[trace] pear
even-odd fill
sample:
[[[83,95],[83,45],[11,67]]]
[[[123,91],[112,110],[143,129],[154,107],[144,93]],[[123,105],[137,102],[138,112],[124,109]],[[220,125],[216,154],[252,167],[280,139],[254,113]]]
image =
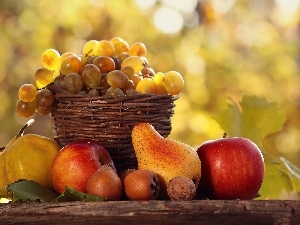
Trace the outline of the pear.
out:
[[[20,179],[24,179],[33,180],[44,186],[52,188],[52,181],[50,175],[50,170],[52,162],[60,149],[57,143],[53,140],[43,136],[35,134],[29,134],[23,135],[25,128],[29,126],[34,120],[29,120],[26,124],[20,131],[8,144],[5,148],[0,154],[0,195],[7,195],[5,188],[8,184],[12,183]]]
[[[133,147],[135,152],[138,163],[138,169],[152,171],[158,175],[161,187],[161,198],[167,198],[167,183],[173,178],[179,176],[184,176],[192,179],[196,187],[198,186],[201,175],[201,163],[198,155],[195,149],[189,145],[172,139],[165,138],[159,134],[151,124],[147,123],[140,123],[135,125],[131,133]]]

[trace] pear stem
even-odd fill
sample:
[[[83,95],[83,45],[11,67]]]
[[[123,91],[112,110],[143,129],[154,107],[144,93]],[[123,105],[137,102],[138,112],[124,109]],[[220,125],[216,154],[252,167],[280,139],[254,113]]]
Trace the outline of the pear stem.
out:
[[[19,137],[23,135],[26,128],[35,122],[35,120],[33,119],[29,119],[31,120],[28,120],[26,124],[20,129],[17,135],[17,137]]]

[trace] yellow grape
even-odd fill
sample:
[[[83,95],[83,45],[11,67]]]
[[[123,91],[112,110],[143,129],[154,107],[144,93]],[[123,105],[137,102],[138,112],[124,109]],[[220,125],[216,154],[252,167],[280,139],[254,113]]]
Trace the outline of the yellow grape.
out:
[[[86,56],[93,56],[93,50],[94,46],[99,42],[96,40],[90,40],[86,42],[83,48],[83,54]]]
[[[25,102],[21,100],[20,99],[17,103],[16,107],[16,111],[18,115],[24,118],[28,118],[34,114],[36,110],[36,100],[34,100],[31,102]]]
[[[40,68],[36,70],[35,74],[35,78],[37,86],[39,89],[44,87],[53,82],[54,80],[53,76],[53,72],[45,68]]]
[[[37,94],[37,90],[35,86],[31,84],[24,84],[19,88],[18,93],[19,99],[23,101],[24,102],[33,102],[31,101],[35,100]]]
[[[81,60],[76,56],[69,56],[62,62],[60,70],[63,75],[66,75],[70,73],[81,73],[82,69],[83,69],[83,65]]]
[[[114,45],[115,51],[115,55],[118,56],[122,53],[125,52],[127,52],[129,48],[129,44],[125,41],[124,40],[122,41],[116,42]]]
[[[147,49],[144,43],[140,42],[136,42],[134,43],[129,47],[128,51],[129,55],[134,56],[145,56],[147,53]]]
[[[168,94],[172,95],[176,95],[180,93],[183,89],[184,85],[184,80],[180,73],[176,71],[170,71],[166,73],[165,72],[164,84],[166,91],[167,89]]]
[[[155,82],[154,83],[153,79],[149,78],[145,78],[141,80],[140,80],[136,87],[136,91],[140,92],[138,93],[147,94],[156,94],[157,90],[157,88]]]
[[[113,70],[107,74],[107,83],[112,87],[117,87],[121,89],[124,89],[128,84],[129,79],[128,78],[126,74],[119,70]]]
[[[162,94],[160,95],[168,94],[167,90],[165,88],[164,84],[165,74],[161,72],[156,73],[153,77],[153,80],[157,87],[157,94]]]
[[[138,73],[145,67],[145,63],[143,59],[141,57],[137,56],[130,56],[126,58],[125,58],[121,64],[121,69],[125,67],[130,66],[134,69],[134,73]]]
[[[97,66],[100,70],[101,73],[106,73],[111,71],[114,70],[116,65],[115,66],[115,62],[111,57],[105,56],[100,56],[96,57],[93,61],[93,64]]]
[[[105,95],[112,96],[122,96],[126,95],[124,93],[120,88],[116,87],[110,87],[110,89],[109,87],[105,93]]]
[[[115,50],[114,46],[110,41],[106,40],[100,40],[99,42],[94,45],[93,50],[93,55],[100,56],[112,56],[114,54]]]
[[[58,51],[54,49],[50,48],[50,49],[45,50],[42,55],[42,65],[46,68],[50,70],[54,70],[59,69],[60,64],[59,61],[60,55]]]
[[[129,78],[129,79],[133,81],[135,87],[136,87],[138,83],[142,80],[141,76],[137,75],[139,74],[135,74],[133,75]]]
[[[130,80],[131,78],[134,74],[134,70],[131,66],[127,66],[120,69],[120,70],[127,75]]]
[[[60,68],[62,63],[67,57],[72,56],[76,56],[76,54],[71,52],[66,52],[62,54],[59,59],[59,66]]]
[[[120,37],[116,37],[118,36],[112,38],[109,40],[114,46],[117,42],[124,41],[124,39]]]

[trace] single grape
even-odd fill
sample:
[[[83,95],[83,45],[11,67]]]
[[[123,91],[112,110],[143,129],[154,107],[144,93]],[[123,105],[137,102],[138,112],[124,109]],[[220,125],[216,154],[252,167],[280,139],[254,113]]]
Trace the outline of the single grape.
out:
[[[166,73],[165,72],[164,82],[164,86],[169,95],[176,95],[180,93],[183,89],[184,85],[184,80],[180,73],[176,71],[170,71]]]
[[[52,109],[52,106],[44,107],[40,107],[42,106],[37,105],[37,109],[38,113],[40,113],[42,115],[46,115],[50,113]]]
[[[122,52],[124,53],[121,53],[118,57],[120,61],[121,64],[126,58],[130,57],[130,55],[126,52]]]
[[[35,73],[35,79],[37,83],[37,88],[41,89],[42,88],[46,86],[54,81],[53,74],[53,72],[52,71],[47,69],[43,67],[38,69],[37,69]]]
[[[110,41],[106,40],[100,40],[94,45],[93,50],[93,55],[100,56],[112,56],[114,54],[115,50],[114,46]]]
[[[66,75],[64,79],[64,89],[65,89],[71,93],[76,94],[82,90],[83,89],[83,85],[84,83],[82,78],[81,75],[80,75],[76,73],[70,73]]]
[[[31,84],[24,84],[19,88],[18,93],[19,99],[25,102],[33,102],[31,101],[35,100],[37,94],[37,90],[35,86]]]
[[[89,87],[98,87],[100,85],[101,81],[101,73],[98,67],[93,64],[86,64],[84,67],[81,75],[84,83]]]
[[[118,57],[112,56],[111,58],[114,60],[115,64],[115,68],[116,70],[120,70],[121,68],[121,63]]]
[[[134,43],[129,47],[128,52],[131,56],[145,56],[147,53],[147,49],[144,43],[140,42],[136,42]]]
[[[132,89],[133,91],[135,89],[135,85],[133,81],[131,80],[129,80],[127,84],[123,89],[125,91]]]
[[[100,70],[101,73],[107,73],[115,69],[115,64],[114,60],[110,57],[106,56],[100,56],[96,57],[93,61],[93,64],[97,66]]]
[[[56,77],[54,81],[54,85],[55,87],[64,88],[64,81],[65,75],[60,75]]]
[[[112,38],[109,40],[114,46],[117,42],[124,41],[124,39],[120,37],[116,37],[118,36]]]
[[[100,94],[98,90],[96,89],[90,89],[88,93],[88,95],[93,96],[99,96]]]
[[[90,40],[86,42],[83,48],[83,54],[86,56],[93,56],[93,50],[94,46],[99,42],[96,40]]]
[[[50,70],[54,70],[59,69],[59,61],[60,55],[58,51],[54,49],[50,48],[50,49],[45,50],[42,55],[42,65],[46,68]]]
[[[16,107],[16,111],[19,116],[24,118],[28,118],[32,116],[35,113],[36,109],[36,100],[34,100],[31,102],[25,102],[21,100],[20,99],[17,103]]]
[[[129,79],[128,78],[126,74],[119,70],[113,70],[107,74],[107,83],[112,87],[117,87],[121,89],[125,88],[128,84]]]
[[[165,74],[161,72],[156,73],[153,77],[153,80],[157,87],[157,94],[162,94],[160,95],[168,94],[167,90],[165,88],[164,84]]]
[[[117,42],[114,44],[115,52],[114,54],[117,56],[119,56],[121,53],[126,52],[129,50],[129,46],[128,42],[127,42],[124,40]]]
[[[134,70],[131,66],[127,66],[120,69],[120,70],[125,73],[128,77],[130,80],[131,78],[134,74]]]
[[[126,66],[130,66],[134,69],[134,73],[138,73],[145,67],[145,63],[143,59],[141,57],[137,56],[132,56],[125,58],[123,62],[121,64],[121,68],[128,67]]]
[[[136,87],[138,83],[142,80],[141,76],[140,76],[136,74],[135,74],[131,76],[130,79],[131,80],[133,81],[135,87]]]
[[[137,91],[142,94],[156,94],[157,90],[156,84],[154,83],[153,79],[149,78],[145,78],[141,80],[140,80],[136,87],[136,91]]]
[[[63,75],[66,75],[70,73],[81,73],[82,69],[83,69],[83,65],[80,59],[76,56],[69,56],[62,62],[60,70]]]
[[[105,95],[110,96],[122,96],[126,95],[124,93],[120,88],[116,87],[112,87],[108,88],[105,94]]]
[[[51,108],[54,102],[54,96],[52,92],[50,90],[46,89],[43,89],[39,90],[36,96],[36,102],[37,108],[41,107],[42,108],[47,108],[48,110],[49,106]]]
[[[62,54],[61,53],[59,60],[59,68],[60,68],[63,61],[70,56],[76,56],[76,54],[72,52],[66,52]]]

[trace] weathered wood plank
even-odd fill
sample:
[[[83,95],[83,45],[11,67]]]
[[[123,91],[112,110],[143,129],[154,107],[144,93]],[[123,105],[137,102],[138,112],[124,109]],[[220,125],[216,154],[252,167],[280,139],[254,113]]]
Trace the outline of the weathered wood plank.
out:
[[[237,224],[267,224],[300,224],[300,201],[281,201],[277,200],[271,201],[255,200],[257,201],[201,200],[179,202],[170,201],[145,201],[141,202],[133,201],[103,202],[82,202],[44,203],[30,203],[0,204],[0,224],[58,224],[111,224],[202,224],[228,224],[232,225]]]

